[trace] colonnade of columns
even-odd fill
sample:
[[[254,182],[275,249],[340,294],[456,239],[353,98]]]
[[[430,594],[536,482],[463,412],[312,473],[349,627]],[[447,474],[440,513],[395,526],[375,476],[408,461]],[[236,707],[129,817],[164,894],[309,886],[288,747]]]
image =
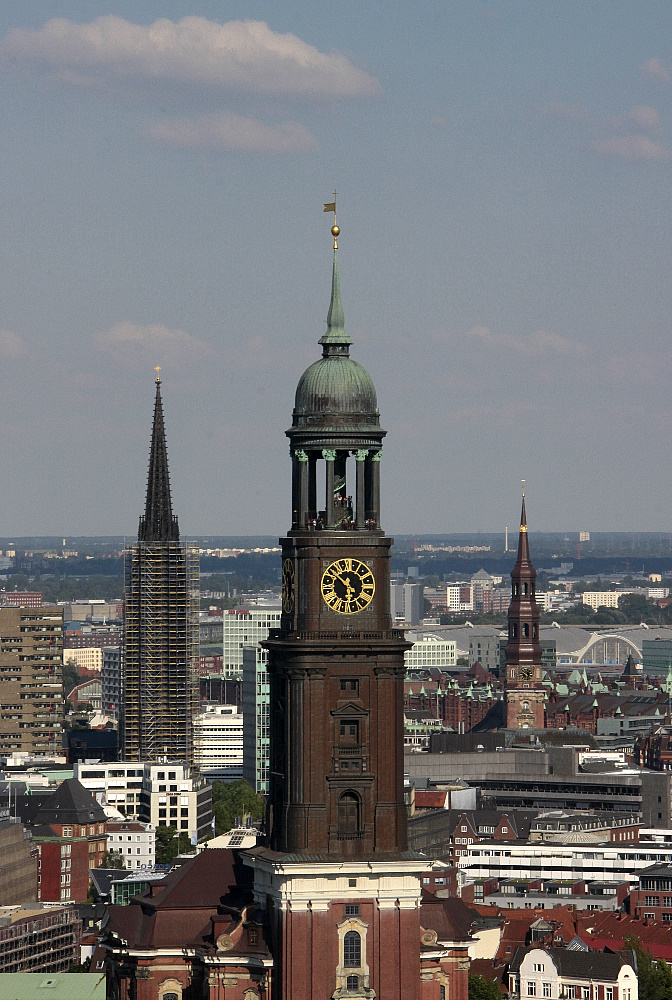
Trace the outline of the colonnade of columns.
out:
[[[352,452],[333,449],[323,449],[319,451],[308,451],[297,449],[291,453],[292,461],[292,528],[317,528],[332,529],[339,527],[363,530],[378,528],[380,523],[380,450],[360,449]],[[348,516],[338,521],[335,500],[335,484],[337,475],[347,498],[347,488],[345,476],[347,459],[350,454],[355,457],[356,475],[353,517]],[[317,508],[317,470],[319,461],[324,461],[325,509],[322,513]],[[349,514],[351,497],[347,499]]]

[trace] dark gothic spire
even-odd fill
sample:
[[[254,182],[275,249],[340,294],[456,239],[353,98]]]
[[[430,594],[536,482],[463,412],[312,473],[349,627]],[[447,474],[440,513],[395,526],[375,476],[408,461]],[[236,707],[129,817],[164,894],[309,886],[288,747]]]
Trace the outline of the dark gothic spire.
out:
[[[160,377],[157,373],[155,403],[149,465],[145,515],[140,518],[138,540],[145,542],[179,541],[179,530],[177,517],[173,516],[172,509],[166,443],[160,387]]]

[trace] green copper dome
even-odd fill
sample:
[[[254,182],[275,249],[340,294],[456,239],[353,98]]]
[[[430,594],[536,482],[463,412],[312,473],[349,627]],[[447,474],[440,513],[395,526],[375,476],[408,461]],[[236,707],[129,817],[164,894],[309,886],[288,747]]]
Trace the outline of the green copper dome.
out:
[[[360,430],[366,427],[379,427],[379,417],[376,392],[372,379],[364,367],[349,357],[349,347],[353,340],[345,333],[343,311],[341,301],[337,248],[334,252],[331,299],[327,320],[327,331],[319,342],[323,348],[323,357],[311,365],[302,375],[297,386],[293,419],[293,427],[320,426],[355,427]]]
[[[376,392],[372,379],[364,367],[346,355],[328,355],[312,364],[302,375],[297,387],[294,410],[295,424],[315,423],[317,417],[322,423],[325,417],[332,416],[336,418],[351,417],[358,424],[379,424]]]

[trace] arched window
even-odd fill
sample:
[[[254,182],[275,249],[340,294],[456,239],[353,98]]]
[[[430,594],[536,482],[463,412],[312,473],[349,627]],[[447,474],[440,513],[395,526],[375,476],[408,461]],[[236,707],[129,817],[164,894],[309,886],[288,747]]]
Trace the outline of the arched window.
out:
[[[523,594],[526,595],[528,594],[528,585],[525,581],[525,583],[523,583]]]
[[[512,623],[512,638],[516,638],[518,634],[517,624],[516,623]]]
[[[514,583],[513,588],[513,593],[514,597],[519,595],[519,585],[516,583]]]
[[[163,994],[162,1000],[178,1000],[178,994],[174,992],[171,992]]]
[[[525,637],[529,637],[529,624],[524,622],[523,627],[523,636]]]
[[[361,939],[360,935],[357,931],[351,930],[345,934],[343,941],[344,953],[344,967],[349,968],[359,968],[361,965]]]
[[[534,624],[533,627],[533,638],[537,638],[538,632],[538,628],[536,624]]]
[[[359,796],[355,792],[347,791],[341,795],[338,805],[338,827],[339,833],[357,833],[360,829],[360,822],[361,804]]]

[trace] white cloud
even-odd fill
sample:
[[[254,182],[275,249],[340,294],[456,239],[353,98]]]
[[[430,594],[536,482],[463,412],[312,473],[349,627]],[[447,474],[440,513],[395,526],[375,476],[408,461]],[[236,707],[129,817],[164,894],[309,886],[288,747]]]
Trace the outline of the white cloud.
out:
[[[651,77],[658,78],[669,83],[671,79],[670,72],[660,59],[653,57],[646,61],[643,66],[642,69],[645,74]]]
[[[100,350],[108,353],[120,360],[136,362],[141,360],[155,364],[162,364],[165,360],[182,363],[199,360],[213,353],[212,347],[204,341],[180,329],[171,329],[159,324],[137,324],[130,321],[123,321],[115,324],[106,331],[96,334],[94,340]]]
[[[596,152],[606,155],[613,156],[628,160],[643,160],[653,162],[668,161],[672,156],[672,152],[667,147],[644,136],[626,136],[595,142],[592,147]]]
[[[585,353],[585,346],[580,343],[551,332],[543,330],[538,330],[526,335],[516,335],[504,333],[496,333],[483,326],[475,326],[466,333],[467,342],[479,344],[496,349],[502,349],[534,356],[539,356],[552,354],[561,355],[576,355]]]
[[[120,17],[110,15],[100,17],[90,23],[78,24],[63,18],[53,18],[36,30],[20,28],[10,31],[3,41],[0,52],[16,63],[40,66],[55,71],[64,81],[93,84],[112,78],[134,78],[181,82],[260,93],[318,97],[378,96],[383,91],[377,80],[352,64],[346,56],[338,52],[326,54],[292,34],[275,32],[265,22],[248,20],[219,23],[197,16],[189,16],[176,21],[160,19],[149,25],[134,24]]]
[[[181,148],[204,150],[230,150],[269,154],[286,153],[306,153],[316,150],[315,138],[303,125],[295,122],[286,122],[275,125],[268,125],[258,120],[239,116],[227,111],[220,111],[201,115],[194,118],[173,119],[152,124],[144,132],[145,137],[158,144]]]
[[[660,128],[660,120],[658,112],[653,108],[646,106],[634,106],[628,114],[628,119],[640,128],[652,131],[658,131]]]
[[[8,330],[0,329],[0,357],[11,360],[17,360],[28,355],[30,353],[28,348],[24,341],[15,333]]]

